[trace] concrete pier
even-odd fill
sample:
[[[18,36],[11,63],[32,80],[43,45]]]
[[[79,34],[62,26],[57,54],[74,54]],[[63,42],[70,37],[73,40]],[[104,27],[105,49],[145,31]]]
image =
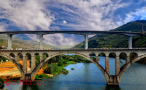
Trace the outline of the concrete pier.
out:
[[[120,70],[120,63],[119,56],[116,56],[115,59],[115,75],[118,75]]]
[[[128,41],[128,48],[131,49],[132,49],[132,35],[128,36],[129,40]]]
[[[40,49],[43,49],[43,34],[39,34],[40,40]]]
[[[23,55],[23,70],[26,75],[27,73],[27,56]]]
[[[107,55],[105,58],[105,68],[106,72],[110,75],[109,66],[109,57]]]
[[[33,71],[36,66],[35,63],[35,56],[33,54],[31,57],[31,71]]]
[[[12,34],[7,34],[8,36],[8,49],[9,51],[12,47]]]
[[[88,49],[88,35],[86,34],[84,35],[85,39],[85,49]]]

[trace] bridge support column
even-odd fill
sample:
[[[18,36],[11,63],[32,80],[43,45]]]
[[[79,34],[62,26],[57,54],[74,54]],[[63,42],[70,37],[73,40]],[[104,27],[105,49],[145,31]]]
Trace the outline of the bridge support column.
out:
[[[40,49],[43,49],[43,34],[39,34],[40,40]]]
[[[110,75],[109,78],[109,83],[106,84],[110,85],[119,85],[120,80],[119,76],[114,75]]]
[[[23,55],[23,70],[26,75],[27,72],[27,56]]]
[[[84,35],[85,39],[85,49],[88,49],[88,35],[86,34]]]
[[[126,62],[127,64],[130,60],[130,56],[131,55],[127,56]]]
[[[17,54],[15,57],[16,62],[19,62],[19,56]]]
[[[105,58],[105,68],[106,72],[110,75],[109,66],[109,57],[107,55]]]
[[[12,34],[7,34],[8,36],[8,49],[9,51],[12,47]]]
[[[98,64],[98,60],[99,60],[97,55],[96,57],[96,61]]]
[[[116,56],[115,63],[115,75],[118,75],[120,70],[120,63],[119,56]]]
[[[128,48],[131,49],[132,49],[132,35],[128,36],[129,40],[128,41]]]
[[[40,55],[40,63],[43,59],[43,55]]]
[[[33,71],[36,66],[35,63],[35,56],[33,54],[31,57],[31,71]]]

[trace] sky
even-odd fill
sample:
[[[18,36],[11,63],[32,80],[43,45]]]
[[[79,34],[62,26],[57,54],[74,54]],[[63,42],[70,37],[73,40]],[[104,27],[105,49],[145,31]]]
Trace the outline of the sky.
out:
[[[38,31],[65,30],[69,30],[92,31],[90,30],[97,31],[106,31],[117,28],[118,27],[129,22],[137,20],[146,20],[146,0],[0,0],[0,31]],[[56,46],[73,45],[77,44],[83,41],[84,41],[84,36],[80,35],[68,34],[50,34],[48,35],[44,35],[43,38],[43,42],[52,45]],[[40,36],[31,34],[33,35],[26,34],[28,35],[20,35],[22,36],[39,42],[39,37]],[[91,37],[93,36],[88,36]]]

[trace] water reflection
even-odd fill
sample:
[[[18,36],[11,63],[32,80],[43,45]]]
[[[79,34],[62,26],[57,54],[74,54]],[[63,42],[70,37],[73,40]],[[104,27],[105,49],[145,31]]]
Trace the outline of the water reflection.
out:
[[[121,90],[120,86],[118,85],[106,85],[105,90]]]
[[[23,85],[22,90],[40,90],[38,87],[38,85]]]

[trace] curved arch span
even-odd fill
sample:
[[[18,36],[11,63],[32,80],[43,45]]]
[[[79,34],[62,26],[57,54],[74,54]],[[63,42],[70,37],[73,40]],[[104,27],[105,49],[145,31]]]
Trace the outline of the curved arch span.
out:
[[[124,65],[126,66],[122,67],[119,73],[120,80],[122,76],[125,72],[132,64],[141,59],[146,57],[146,54],[144,55],[139,56],[135,59],[130,61],[126,64]]]
[[[0,53],[0,57],[1,56],[8,59],[15,64],[15,65],[21,74],[23,79],[25,75],[22,69],[21,67],[20,69],[20,65],[15,61],[17,60],[13,59],[10,57],[6,55]]]
[[[67,54],[65,53],[57,53],[59,54],[49,55],[49,57],[41,61],[39,65],[32,71],[31,77],[32,81],[34,80],[37,73],[42,66],[49,60],[53,57],[64,54]],[[80,53],[71,53],[69,54],[73,54],[81,56],[87,59],[96,65],[101,71],[105,77],[106,81],[109,82],[109,75],[100,64],[91,59],[90,57]]]

